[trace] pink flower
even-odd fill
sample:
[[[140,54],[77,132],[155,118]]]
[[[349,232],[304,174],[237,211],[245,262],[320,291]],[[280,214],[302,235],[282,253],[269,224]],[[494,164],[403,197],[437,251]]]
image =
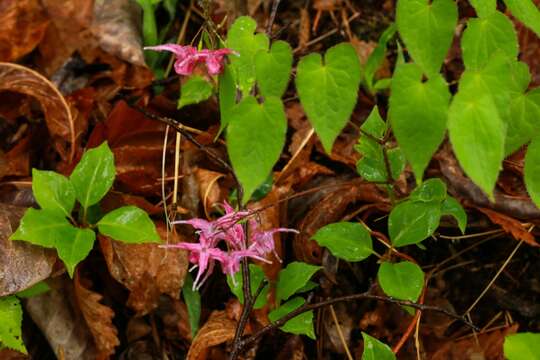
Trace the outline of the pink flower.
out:
[[[195,67],[198,63],[205,62],[210,75],[216,75],[222,72],[224,60],[226,55],[235,54],[235,52],[227,48],[215,50],[204,49],[199,51],[194,46],[183,46],[175,44],[164,44],[162,45],[145,47],[144,50],[165,51],[169,51],[175,54],[176,58],[174,65],[176,73],[182,75],[191,75]]]
[[[280,232],[291,232],[298,233],[298,231],[293,229],[283,228],[279,228],[273,229],[266,231],[262,231],[258,229],[258,224],[254,220],[250,220],[251,239],[251,243],[249,249],[256,253],[257,255],[262,256],[272,252],[279,261],[281,260],[277,253],[275,249],[275,244],[273,238],[273,234]]]

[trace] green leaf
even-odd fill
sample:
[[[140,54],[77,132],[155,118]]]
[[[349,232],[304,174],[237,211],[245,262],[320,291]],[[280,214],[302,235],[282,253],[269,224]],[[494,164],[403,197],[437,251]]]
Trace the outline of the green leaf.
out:
[[[264,34],[258,34],[254,35],[257,25],[255,21],[251,17],[243,16],[236,19],[228,31],[228,37],[226,42],[227,47],[237,52],[239,56],[230,56],[231,68],[233,72],[235,80],[245,97],[250,93],[251,89],[255,83],[255,55],[261,50],[267,50],[269,47],[269,38]]]
[[[540,360],[540,334],[536,333],[519,333],[517,334],[512,334],[505,337],[503,349],[505,357],[509,360]]]
[[[292,66],[293,59],[292,50],[290,46],[287,42],[279,40],[274,43],[269,51],[260,51],[256,54],[255,59],[256,78],[259,90],[264,97],[274,96],[279,98],[283,96],[289,82]]]
[[[441,216],[448,215],[454,217],[456,220],[460,231],[464,234],[466,229],[467,223],[467,215],[465,211],[459,202],[455,198],[448,196],[443,202],[441,208]]]
[[[314,340],[316,339],[313,324],[313,311],[308,311],[297,316],[286,322],[280,329],[286,332],[299,335],[305,335]],[[300,307],[306,302],[302,297],[295,297],[278,308],[269,313],[268,317],[271,322],[274,322],[279,319]]]
[[[333,142],[347,123],[357,101],[358,88],[361,80],[360,65],[357,54],[350,43],[341,43],[329,49],[325,54],[324,63],[320,54],[313,53],[302,58],[297,66],[296,85],[300,100],[309,120],[320,138],[326,152],[331,154]]]
[[[364,67],[364,76],[365,82],[369,91],[373,92],[374,89],[377,90],[373,84],[374,77],[377,71],[381,66],[383,62],[386,55],[386,50],[388,42],[392,39],[398,29],[395,23],[392,23],[382,34],[379,39],[378,44],[368,58]]]
[[[117,240],[128,243],[160,242],[161,240],[157,232],[155,225],[146,212],[134,206],[124,206],[107,213],[97,224],[99,231],[103,234]]]
[[[505,145],[505,155],[509,155],[516,151],[522,146],[528,142],[534,137],[540,136],[540,109],[540,88],[536,88],[526,93],[516,94],[512,98],[510,105],[510,113],[511,115],[507,124],[507,133]]]
[[[445,200],[447,196],[447,192],[446,185],[441,179],[437,178],[432,178],[427,180],[421,184],[410,194],[409,199],[414,201],[431,202],[433,201],[437,202],[441,202]]]
[[[236,104],[236,87],[230,66],[226,65],[223,72],[219,77],[219,93],[220,119],[220,129],[218,135],[226,128],[230,121],[233,109]]]
[[[213,88],[211,84],[202,77],[197,75],[196,75],[189,78],[181,87],[181,96],[178,102],[178,109],[179,109],[187,105],[196,104],[206,100],[212,95]]]
[[[244,302],[243,287],[243,282],[242,271],[237,271],[233,276],[227,275],[227,283],[232,292],[238,299],[241,304],[245,303]],[[265,275],[261,267],[254,264],[249,264],[250,274],[250,286],[252,294],[255,294],[261,283],[261,282],[265,281]],[[267,297],[269,289],[269,285],[265,285],[255,303],[254,308],[259,309],[263,307],[267,302]]]
[[[16,293],[15,295],[19,298],[29,298],[40,295],[47,292],[51,289],[49,285],[44,281],[40,281],[32,286]]]
[[[69,180],[62,175],[52,171],[43,171],[35,169],[32,169],[32,188],[33,194],[40,207],[44,209],[56,212],[65,216],[69,217],[74,206],[75,202],[75,192],[73,187]]]
[[[280,271],[276,288],[276,301],[286,300],[307,284],[310,279],[320,268],[319,266],[315,266],[300,262],[292,262],[284,269]]]
[[[492,14],[496,11],[497,4],[497,0],[468,0],[475,9],[479,17],[487,17]]]
[[[388,180],[388,176],[384,158],[382,145],[377,141],[382,139],[386,130],[386,125],[380,116],[377,106],[375,106],[367,119],[361,127],[361,130],[369,135],[361,135],[358,143],[354,148],[361,153],[362,157],[357,164],[357,171],[365,180],[373,182],[383,182]],[[400,173],[404,170],[405,164],[405,159],[402,152],[399,148],[396,148],[387,150],[387,154],[393,179],[397,179]]]
[[[286,116],[280,99],[273,97],[266,98],[264,104],[259,104],[253,96],[249,96],[236,106],[229,125],[227,135],[227,148],[234,170],[244,189],[244,202],[248,201],[252,194],[267,178],[278,159],[284,146],[287,127]]]
[[[382,342],[362,331],[362,335],[364,340],[364,350],[362,356],[362,360],[395,360],[396,358],[390,347]]]
[[[461,41],[462,56],[466,69],[479,69],[487,64],[494,53],[501,53],[511,59],[516,59],[519,51],[517,36],[512,23],[505,15],[495,10],[491,15],[481,18],[470,18],[467,24],[467,27],[463,33]]]
[[[19,300],[14,296],[10,296],[6,297],[0,298],[0,347],[5,347],[27,354],[26,348],[22,340],[22,334],[21,330],[23,313]]]
[[[424,284],[424,273],[418,265],[408,261],[396,263],[384,262],[380,265],[377,277],[378,277],[378,281],[382,289],[388,296],[403,300],[408,300],[414,302],[418,299],[422,291]]]
[[[311,291],[312,290],[319,286],[318,284],[312,281],[308,281],[304,286],[296,291],[297,294],[299,294]]]
[[[85,229],[75,228],[72,236],[57,239],[55,245],[58,255],[65,265],[68,271],[69,276],[72,277],[76,266],[79,262],[85,259],[92,249],[95,239],[95,232],[89,229]]]
[[[458,13],[457,6],[453,0],[435,0],[431,2],[428,0],[399,0],[397,3],[396,16],[397,27],[410,55],[429,77],[438,74],[452,41],[458,17]]]
[[[392,80],[390,102],[390,118],[393,132],[406,157],[410,162],[416,177],[417,181],[421,181],[424,171],[432,157],[444,138],[448,116],[448,109],[451,96],[446,83],[442,76],[436,74],[432,75],[428,81],[422,81],[422,70],[417,64],[402,64],[395,70]]]
[[[498,113],[491,95],[464,91],[460,91],[454,98],[450,107],[448,127],[450,139],[457,158],[464,172],[493,200],[493,189],[495,185],[504,155],[505,126]]]
[[[537,137],[529,144],[525,158],[524,169],[524,179],[527,190],[531,198],[536,205],[540,208],[540,137]]]
[[[372,240],[369,231],[362,224],[349,222],[340,222],[327,225],[317,231],[313,238],[319,245],[327,247],[334,256],[347,261],[360,261],[368,257],[372,254]]]
[[[388,227],[391,240],[394,246],[399,247],[419,243],[429,236],[433,234],[438,227],[441,215],[441,206],[439,202],[404,201],[393,208],[389,216]]]
[[[70,176],[70,180],[74,187],[77,199],[85,209],[99,202],[111,188],[115,177],[115,173],[114,156],[106,141],[99,146],[85,152],[80,161]]]
[[[532,0],[504,0],[505,5],[509,8],[513,16],[515,17],[532,30],[540,37],[540,12],[537,6]]]
[[[75,228],[71,225],[65,217],[49,210],[37,210],[30,207],[24,215],[17,230],[10,236],[10,240],[23,240],[33,244],[49,248],[55,247],[57,242],[63,239],[72,237]]]
[[[201,299],[200,294],[197,290],[193,290],[193,280],[189,271],[186,275],[184,284],[182,288],[182,292],[185,303],[186,303],[191,331],[192,338],[195,338],[199,328],[200,319],[201,311]]]

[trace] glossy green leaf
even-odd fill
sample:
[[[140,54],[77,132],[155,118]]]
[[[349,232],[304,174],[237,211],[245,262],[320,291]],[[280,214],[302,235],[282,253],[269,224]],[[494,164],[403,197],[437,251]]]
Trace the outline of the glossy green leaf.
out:
[[[396,358],[390,347],[382,342],[362,331],[362,335],[364,340],[364,348],[362,356],[362,360],[395,360]]]
[[[23,313],[21,305],[18,299],[14,296],[9,296],[0,298],[0,348],[5,347],[27,354],[27,351],[22,339],[22,330],[21,332]]]
[[[469,1],[473,7],[474,7],[476,12],[479,17],[487,17],[492,14],[496,11],[497,4],[497,0],[469,0]]]
[[[181,86],[181,95],[177,105],[179,109],[185,106],[199,103],[208,99],[212,94],[213,88],[211,84],[202,77],[197,75],[193,75]]]
[[[424,73],[430,77],[439,73],[442,64],[445,58],[452,41],[458,17],[458,12],[456,3],[452,0],[398,0],[396,11],[396,20],[399,33],[405,44],[409,53],[414,60],[424,71]]]
[[[516,18],[536,33],[536,35],[540,37],[540,12],[537,5],[531,0],[504,0],[505,4],[511,12],[514,17]]]
[[[297,294],[300,294],[311,291],[319,286],[318,284],[312,281],[308,281],[304,286],[296,291]]]
[[[255,62],[255,56],[258,52],[269,48],[269,38],[264,34],[254,34],[257,25],[254,19],[246,16],[243,16],[236,19],[228,31],[228,37],[226,43],[226,47],[238,52],[237,56],[230,56],[231,68],[233,72],[235,80],[244,96],[248,95],[256,81]]]
[[[373,51],[368,58],[364,67],[364,75],[365,83],[369,91],[373,92],[375,88],[373,82],[376,73],[383,63],[384,59],[386,55],[387,44],[393,37],[397,31],[397,27],[395,23],[392,23],[382,34],[379,39],[377,45]]]
[[[237,271],[233,276],[227,275],[227,283],[232,292],[238,299],[241,304],[245,303],[244,302],[243,287],[243,282],[242,271]],[[255,294],[261,283],[261,282],[265,281],[265,275],[261,267],[254,264],[249,264],[250,274],[250,286],[252,294]],[[254,309],[259,309],[263,307],[267,302],[267,297],[269,289],[269,285],[265,285],[254,305]]]
[[[301,262],[292,262],[285,268],[280,271],[276,288],[276,297],[277,301],[286,300],[300,289],[306,285],[311,278],[320,268],[320,267]]]
[[[314,53],[302,58],[297,66],[296,85],[300,100],[310,122],[313,126],[321,141],[326,152],[331,153],[334,141],[346,124],[350,117],[357,101],[358,90],[361,78],[359,58],[352,45],[348,43],[341,43],[329,49],[325,54],[324,61],[320,54]]]
[[[134,206],[124,206],[107,213],[97,224],[99,232],[116,240],[128,243],[160,242],[161,240],[157,232],[155,225],[146,212]]]
[[[382,290],[389,296],[395,298],[403,300],[408,300],[413,302],[417,301],[422,291],[424,284],[424,273],[418,265],[408,261],[396,263],[384,262],[380,265],[377,277]]]
[[[493,55],[498,52],[511,59],[516,59],[519,51],[517,36],[511,20],[501,13],[495,10],[491,15],[481,18],[470,18],[467,24],[467,27],[463,33],[461,41],[462,57],[465,65],[467,69],[479,69],[488,63]]]
[[[193,280],[190,273],[187,273],[186,275],[184,284],[182,288],[182,294],[187,308],[192,338],[195,338],[199,328],[200,319],[201,311],[201,299],[199,291],[193,289]]]
[[[507,133],[505,145],[505,155],[511,154],[519,149],[525,144],[535,137],[540,136],[540,87],[526,93],[516,94],[512,97],[510,105],[510,116],[507,125]]]
[[[454,98],[450,108],[448,127],[450,138],[454,152],[465,173],[493,200],[493,191],[504,156],[505,125],[499,116],[494,101],[490,95],[460,91]]]
[[[225,129],[229,123],[231,118],[233,108],[236,104],[236,98],[237,92],[236,87],[233,76],[230,66],[226,65],[223,72],[219,77],[219,95],[220,117],[220,129],[219,133]]]
[[[537,137],[529,144],[525,158],[524,169],[524,179],[528,193],[535,204],[540,208],[540,137]]]
[[[74,271],[77,264],[81,261],[85,259],[92,249],[95,239],[95,232],[89,229],[84,229],[76,228],[71,237],[65,237],[57,239],[55,246],[59,257],[64,263],[70,277],[73,277]]]
[[[286,332],[299,335],[305,335],[314,340],[316,339],[313,324],[313,311],[308,311],[297,316],[286,322],[280,329]],[[276,309],[270,312],[268,315],[269,320],[273,322],[279,319],[300,307],[306,302],[302,297],[295,297]]]
[[[506,336],[505,338],[503,347],[505,358],[509,360],[540,360],[540,334],[536,333],[519,333]]]
[[[466,229],[467,223],[467,215],[464,209],[461,205],[455,198],[448,196],[443,202],[441,206],[441,215],[448,215],[454,217],[457,222],[460,231],[464,234]]]
[[[435,74],[431,76],[429,80],[423,81],[421,68],[415,64],[403,64],[395,70],[392,80],[390,102],[390,118],[393,132],[406,158],[410,162],[418,182],[422,179],[424,171],[432,157],[444,138],[448,116],[448,109],[451,96],[446,83],[442,76]]]
[[[391,240],[394,246],[399,247],[419,243],[434,233],[439,224],[441,213],[441,206],[439,202],[404,201],[393,208],[389,216],[388,227]]]
[[[55,247],[57,242],[63,239],[72,237],[74,233],[75,229],[68,221],[65,217],[55,212],[48,210],[37,210],[30,207],[26,212],[21,220],[18,228],[10,237],[11,240],[23,240],[33,244],[49,248]]]
[[[278,159],[284,146],[287,127],[286,116],[280,99],[273,97],[266,98],[264,103],[259,104],[254,97],[249,96],[236,106],[229,125],[227,135],[227,148],[231,162],[237,176],[244,188],[244,202],[248,200],[252,194],[267,178]]]
[[[437,178],[432,178],[427,180],[421,184],[410,194],[409,199],[412,200],[426,202],[441,202],[447,198],[447,192],[446,185],[441,179]]]
[[[80,161],[70,176],[70,180],[73,185],[77,199],[85,209],[100,201],[111,188],[115,177],[115,173],[114,156],[107,143],[105,142],[99,146],[85,152]]]
[[[318,230],[312,238],[321,246],[327,247],[334,256],[347,261],[360,261],[368,257],[372,254],[372,240],[369,232],[363,224],[348,222],[340,222],[327,225]]]
[[[74,206],[75,202],[75,191],[70,181],[62,175],[52,171],[43,171],[35,169],[32,169],[32,191],[35,198],[41,208],[59,213],[65,216],[69,217]]]
[[[264,97],[274,96],[279,98],[282,97],[287,88],[290,78],[293,59],[292,50],[290,46],[287,42],[279,40],[273,43],[269,51],[260,51],[256,54],[255,59],[256,78],[259,90]]]
[[[29,298],[40,295],[47,292],[51,289],[49,285],[44,281],[41,281],[24,290],[20,291],[15,294],[18,298]]]

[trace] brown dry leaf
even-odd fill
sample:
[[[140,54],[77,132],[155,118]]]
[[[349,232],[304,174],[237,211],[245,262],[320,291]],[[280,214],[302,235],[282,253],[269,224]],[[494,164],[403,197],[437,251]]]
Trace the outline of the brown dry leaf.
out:
[[[140,314],[146,314],[156,307],[160,294],[167,294],[175,299],[179,298],[180,291],[183,285],[188,265],[187,254],[185,250],[177,249],[168,249],[162,248],[155,244],[127,244],[99,235],[99,242],[110,273],[113,277],[131,291],[128,300],[128,305]],[[164,223],[158,223],[157,228],[161,238],[169,243],[174,243],[187,240],[178,235],[169,234],[168,240]]]
[[[18,226],[19,221],[27,208],[0,203],[0,297],[12,294],[30,287],[39,282],[49,277],[56,261],[56,255],[54,251],[22,241],[10,241],[9,237],[15,230]]]
[[[30,135],[28,135],[23,138],[17,142],[17,144],[6,153],[3,157],[3,161],[5,161],[5,168],[0,171],[0,178],[7,176],[30,176]]]
[[[113,325],[112,320],[114,313],[111,308],[100,303],[103,296],[84,287],[77,271],[74,280],[74,291],[77,302],[88,327],[94,339],[94,341],[99,352],[97,358],[101,359],[105,359],[111,356],[115,351],[115,347],[120,344],[116,327]]]
[[[39,1],[37,0],[19,0],[15,1],[0,1],[0,22],[2,25],[2,30],[0,33],[0,61],[5,61],[9,62],[14,61],[31,52],[40,42],[45,34],[49,21]]]
[[[225,175],[221,173],[209,170],[202,168],[196,168],[194,172],[196,177],[199,184],[200,197],[203,203],[205,213],[208,219],[210,218],[209,214],[211,213],[215,206],[217,204],[221,201],[222,197],[221,188],[219,187],[218,180],[224,177]]]
[[[186,360],[203,360],[207,359],[207,353],[211,347],[233,340],[237,323],[234,321],[228,318],[225,311],[213,311],[208,320],[201,329],[200,329],[192,343],[186,358]]]
[[[53,139],[56,149],[62,158],[68,162],[73,160],[75,152],[74,146],[76,137],[75,130],[75,126],[69,106],[64,98],[55,85],[43,76],[35,71],[20,65],[11,63],[0,63],[0,91],[5,90],[25,94],[33,97],[37,99],[41,105],[50,135]],[[68,154],[66,143],[70,145],[70,150]]]
[[[30,358],[29,355],[26,355],[10,349],[4,348],[5,349],[0,349],[0,359],[5,360],[25,360]]]
[[[43,294],[26,299],[25,308],[27,312],[46,338],[55,354],[58,359],[71,360],[95,360],[97,353],[92,336],[87,328],[84,324],[84,319],[72,301],[73,293],[73,286],[71,281],[66,278],[58,278],[47,283],[51,288],[51,290]]]
[[[494,223],[501,226],[504,231],[510,234],[517,240],[521,240],[530,245],[536,247],[540,246],[535,240],[534,236],[523,227],[520,222],[513,218],[502,214],[492,210],[485,208],[478,207],[478,209],[487,216]]]

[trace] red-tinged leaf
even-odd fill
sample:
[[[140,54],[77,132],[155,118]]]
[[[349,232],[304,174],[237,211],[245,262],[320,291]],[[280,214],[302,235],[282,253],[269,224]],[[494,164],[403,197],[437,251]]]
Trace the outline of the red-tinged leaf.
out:
[[[115,349],[120,343],[117,330],[112,321],[114,314],[112,309],[100,303],[102,296],[99,294],[88,289],[81,284],[81,279],[77,271],[74,280],[74,290],[76,299],[87,325],[94,339],[97,349],[99,353],[98,358],[106,359],[115,353]]]
[[[200,329],[192,343],[186,358],[186,360],[204,360],[208,359],[207,354],[210,348],[234,339],[235,331],[237,322],[228,318],[225,311],[213,311],[208,320],[201,329]]]
[[[35,98],[41,105],[45,118],[49,132],[53,140],[56,149],[62,158],[70,163],[73,160],[75,153],[74,145],[76,136],[75,131],[75,126],[69,106],[64,98],[55,85],[43,76],[35,71],[21,65],[10,63],[0,63],[0,91],[9,91],[26,94]],[[66,150],[69,146],[70,150]]]
[[[6,296],[24,290],[49,277],[56,261],[56,256],[54,251],[50,250],[21,241],[10,241],[9,237],[15,230],[18,226],[19,221],[27,208],[4,204],[0,204],[0,275],[0,296]]]
[[[509,234],[510,234],[517,240],[521,240],[530,245],[536,247],[540,246],[535,240],[534,236],[523,227],[521,223],[517,220],[513,218],[508,216],[486,208],[482,208],[478,207],[479,210],[487,216],[494,223],[501,226],[502,229]]]

